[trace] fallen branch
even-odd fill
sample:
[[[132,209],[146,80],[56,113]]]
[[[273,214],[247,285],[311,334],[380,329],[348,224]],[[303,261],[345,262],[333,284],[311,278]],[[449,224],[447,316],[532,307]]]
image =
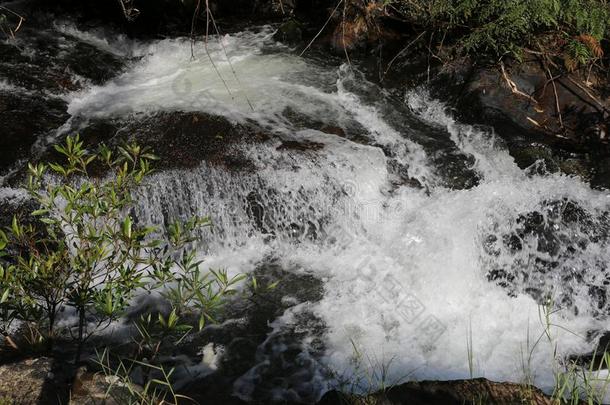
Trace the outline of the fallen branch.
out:
[[[538,107],[538,102],[535,98],[528,94],[520,90],[515,82],[511,79],[506,70],[503,62],[500,62],[500,66],[503,77],[508,86],[512,93],[525,98],[532,102]]]
[[[598,99],[594,96],[583,86],[568,76],[568,80],[578,87],[580,89],[592,100],[596,103],[603,112],[607,112],[608,110],[604,104]]]

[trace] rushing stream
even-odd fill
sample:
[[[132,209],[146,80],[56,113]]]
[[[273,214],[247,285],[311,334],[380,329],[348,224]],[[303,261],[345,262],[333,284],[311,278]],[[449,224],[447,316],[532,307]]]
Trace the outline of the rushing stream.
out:
[[[210,40],[208,52],[202,43],[195,44],[192,57],[189,39],[170,39],[145,43],[122,39],[110,39],[65,25],[56,29],[129,62],[124,72],[112,80],[67,94],[69,121],[49,136],[48,141],[87,125],[88,120],[118,117],[128,120],[162,111],[204,112],[225,117],[236,124],[253,125],[271,135],[266,141],[230,146],[249,162],[247,170],[231,170],[206,162],[190,170],[171,169],[155,173],[139,196],[138,221],[159,224],[175,216],[211,215],[215,229],[202,234],[201,254],[209,267],[225,267],[232,273],[262,272],[272,266],[295,284],[278,287],[287,309],[273,322],[256,351],[255,363],[233,383],[234,392],[244,399],[268,397],[313,401],[328,387],[330,369],[336,376],[349,377],[365,368],[376,378],[388,364],[386,382],[407,379],[454,379],[475,376],[520,382],[532,377],[539,387],[552,388],[554,372],[567,357],[591,352],[607,328],[610,249],[610,193],[592,189],[579,178],[547,172],[541,163],[521,170],[492,130],[459,124],[442,102],[431,98],[425,88],[386,90],[367,80],[357,65],[310,56],[298,57],[293,50],[275,42],[269,27]],[[545,311],[551,311],[550,339],[545,333]],[[285,364],[289,357],[299,366]]]

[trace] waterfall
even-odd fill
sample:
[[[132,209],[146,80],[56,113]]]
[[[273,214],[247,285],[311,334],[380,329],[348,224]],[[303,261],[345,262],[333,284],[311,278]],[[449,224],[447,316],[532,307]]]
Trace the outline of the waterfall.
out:
[[[203,232],[200,253],[208,267],[226,267],[231,273],[252,272],[270,260],[286,271],[310,276],[322,282],[323,296],[293,306],[272,323],[269,337],[256,354],[259,364],[235,382],[236,392],[244,398],[252,397],[256,379],[275,354],[268,346],[285,344],[277,334],[298,329],[302,319],[320,319],[325,327],[296,335],[312,371],[290,381],[292,385],[309,384],[319,393],[327,388],[324,369],[348,376],[354,372],[354,348],[373,363],[391,363],[388,379],[454,379],[480,375],[493,380],[521,382],[531,374],[539,387],[551,389],[557,360],[591,351],[607,325],[610,251],[610,193],[592,189],[578,177],[546,172],[540,164],[522,171],[492,129],[460,124],[443,103],[430,97],[425,88],[403,89],[400,97],[367,80],[358,66],[314,57],[297,57],[291,49],[274,41],[269,27],[211,39],[207,53],[202,44],[195,44],[193,58],[188,38],[141,42],[122,39],[110,42],[68,27],[72,35],[80,35],[91,43],[132,58],[128,69],[114,80],[69,94],[69,114],[83,118],[127,117],[164,111],[195,111],[224,116],[234,124],[254,124],[271,135],[267,141],[234,146],[252,164],[252,169],[232,171],[205,161],[192,170],[168,169],[152,176],[138,195],[137,220],[161,225],[171,218],[210,214],[215,225],[211,232]],[[550,341],[540,311],[553,307]],[[280,148],[287,141],[316,146],[310,149]],[[324,132],[321,124],[342,129],[337,135]],[[312,342],[318,338],[323,344],[313,356]],[[275,397],[288,396],[287,389],[274,392]],[[469,345],[475,368],[469,370]]]

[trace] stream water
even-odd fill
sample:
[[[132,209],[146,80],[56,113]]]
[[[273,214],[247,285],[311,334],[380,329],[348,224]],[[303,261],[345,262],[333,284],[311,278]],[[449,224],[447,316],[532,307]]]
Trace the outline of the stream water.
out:
[[[197,43],[192,51],[188,38],[141,42],[80,31],[68,24],[55,26],[56,31],[116,56],[128,64],[120,75],[98,85],[91,83],[61,96],[68,104],[68,121],[45,138],[48,143],[92,119],[141,117],[163,111],[207,112],[243,125],[255,125],[273,136],[265,141],[231,146],[250,162],[249,170],[230,170],[204,161],[192,170],[165,170],[154,175],[138,196],[137,218],[143,222],[162,225],[167,218],[209,214],[215,223],[213,231],[204,233],[199,249],[206,265],[226,268],[232,273],[263,273],[272,267],[280,275],[279,298],[286,308],[270,323],[248,369],[232,381],[232,391],[243,399],[269,398],[314,401],[331,385],[329,374],[354,381],[367,372],[376,383],[409,379],[452,379],[482,376],[493,380],[521,382],[530,377],[541,388],[552,389],[554,373],[568,357],[591,352],[608,327],[608,294],[610,251],[610,192],[592,189],[580,178],[546,171],[542,163],[520,169],[492,129],[460,124],[443,102],[430,97],[426,87],[385,89],[367,79],[358,65],[311,56],[298,57],[293,50],[274,41],[272,28],[265,27],[212,39],[207,48]],[[215,348],[217,358],[231,350],[218,344]],[[305,147],[281,148],[287,141]],[[545,311],[550,311],[551,327],[545,322]],[[323,130],[320,122],[334,131]]]

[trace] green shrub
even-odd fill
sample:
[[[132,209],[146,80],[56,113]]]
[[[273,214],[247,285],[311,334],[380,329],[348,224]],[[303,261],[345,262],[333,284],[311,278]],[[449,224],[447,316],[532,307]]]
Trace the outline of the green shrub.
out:
[[[575,38],[581,35],[591,36],[598,41],[607,38],[610,25],[610,6],[606,0],[417,0],[391,0],[385,3],[392,6],[415,26],[423,29],[446,34],[456,42],[465,54],[484,53],[494,57],[500,57],[507,54],[518,55],[523,46],[529,46],[541,34],[551,32],[571,38]]]
[[[198,227],[210,225],[209,219],[195,217],[183,223],[178,222],[169,226],[167,240],[154,237],[160,231],[153,227],[138,225],[130,212],[133,207],[132,193],[151,172],[150,163],[156,158],[138,145],[129,145],[118,149],[116,153],[103,145],[96,154],[88,152],[78,137],[67,137],[66,144],[55,148],[66,163],[30,164],[27,189],[37,208],[26,223],[15,216],[9,229],[0,232],[0,333],[8,338],[10,325],[16,321],[29,327],[32,343],[47,342],[51,344],[60,332],[70,332],[77,344],[75,362],[79,362],[84,343],[100,328],[121,316],[135,296],[156,290],[166,298],[172,309],[170,315],[158,314],[151,323],[163,330],[164,336],[176,329],[185,330],[177,321],[187,313],[191,316],[198,315],[200,328],[221,305],[224,298],[234,290],[230,287],[242,278],[229,278],[224,271],[202,271],[194,253],[184,247],[194,240],[193,233]],[[57,318],[62,310],[75,312],[77,320],[65,330],[57,331]],[[91,176],[92,169],[99,170],[104,166],[109,176],[102,178]]]

